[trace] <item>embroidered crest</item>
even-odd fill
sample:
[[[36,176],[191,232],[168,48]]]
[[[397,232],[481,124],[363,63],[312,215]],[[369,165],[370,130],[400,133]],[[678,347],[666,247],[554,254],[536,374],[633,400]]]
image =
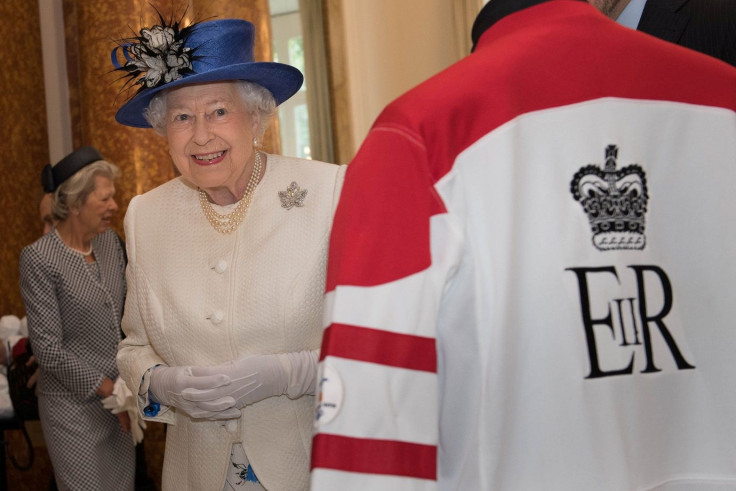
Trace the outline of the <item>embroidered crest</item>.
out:
[[[278,194],[280,198],[282,207],[288,210],[294,207],[303,207],[305,198],[307,194],[308,190],[301,190],[296,182],[291,182],[286,191],[279,191]]]
[[[589,220],[593,234],[592,241],[595,247],[600,250],[643,250],[647,242],[644,232],[648,197],[645,173],[639,165],[633,164],[616,170],[618,147],[614,145],[608,145],[605,150],[606,161],[603,169],[593,164],[582,167],[573,177],[570,190],[575,200],[580,202]]]

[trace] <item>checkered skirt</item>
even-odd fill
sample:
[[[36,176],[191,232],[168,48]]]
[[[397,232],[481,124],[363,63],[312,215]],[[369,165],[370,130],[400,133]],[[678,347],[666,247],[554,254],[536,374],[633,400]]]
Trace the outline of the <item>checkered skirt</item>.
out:
[[[125,263],[122,246],[115,232],[108,230],[93,239],[92,244],[97,264],[92,268],[82,256],[68,249],[55,233],[49,233],[22,251],[20,260],[21,290],[26,309],[31,346],[41,369],[39,381],[39,412],[46,442],[60,489],[89,490],[133,490],[135,464],[134,449],[130,436],[122,432],[118,419],[103,407],[95,391],[105,377],[115,380],[118,374],[115,358],[121,337],[120,324],[125,294]]]

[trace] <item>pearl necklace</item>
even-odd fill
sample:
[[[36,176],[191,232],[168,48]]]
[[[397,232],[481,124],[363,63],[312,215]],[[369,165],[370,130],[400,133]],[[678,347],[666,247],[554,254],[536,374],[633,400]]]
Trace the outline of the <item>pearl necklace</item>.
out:
[[[214,229],[218,232],[224,234],[228,234],[236,230],[243,219],[249,207],[252,197],[253,192],[259,181],[262,165],[260,152],[256,151],[255,160],[253,170],[246,187],[243,197],[232,212],[224,215],[217,212],[209,201],[207,195],[204,190],[199,189],[199,200],[203,211],[206,217]]]
[[[81,251],[71,247],[65,243],[63,239],[61,237],[58,231],[59,230],[55,228],[54,230],[57,236],[64,246],[71,251],[86,257],[86,256],[90,256],[92,254],[93,250],[90,243],[90,247],[88,251]]]

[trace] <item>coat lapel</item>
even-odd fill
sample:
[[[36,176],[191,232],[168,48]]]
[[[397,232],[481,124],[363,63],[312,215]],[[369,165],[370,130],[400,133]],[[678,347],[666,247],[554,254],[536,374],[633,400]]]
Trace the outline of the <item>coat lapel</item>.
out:
[[[681,37],[684,30],[690,19],[690,14],[682,8],[686,4],[688,0],[647,0],[637,29],[641,31],[670,42],[677,43]]]

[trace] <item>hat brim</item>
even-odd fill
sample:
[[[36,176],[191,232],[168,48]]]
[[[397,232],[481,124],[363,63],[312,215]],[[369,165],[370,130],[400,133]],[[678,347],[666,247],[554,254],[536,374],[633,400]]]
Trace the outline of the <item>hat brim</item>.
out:
[[[273,95],[277,105],[287,100],[301,88],[303,81],[303,74],[296,68],[286,64],[271,62],[251,62],[231,65],[217,69],[213,69],[201,74],[191,74],[172,82],[140,92],[123,105],[117,112],[115,118],[121,124],[133,127],[144,128],[152,127],[143,116],[143,112],[148,106],[152,98],[161,91],[185,85],[240,80],[250,81],[258,84],[269,90]]]

